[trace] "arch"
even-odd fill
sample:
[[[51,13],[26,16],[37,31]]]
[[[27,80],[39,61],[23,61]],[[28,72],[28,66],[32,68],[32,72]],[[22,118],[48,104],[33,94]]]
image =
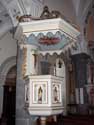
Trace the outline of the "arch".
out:
[[[6,77],[8,72],[12,67],[16,65],[16,57],[14,56],[12,57],[10,57],[3,62],[0,67],[0,78],[1,76],[0,80],[0,84],[3,85],[5,84]]]
[[[12,57],[10,57],[3,62],[0,67],[0,118],[2,114],[3,104],[3,87],[5,84],[6,79],[7,75],[7,74],[12,67],[16,65],[16,57],[14,56]]]
[[[59,56],[56,60],[56,76],[65,77],[65,65],[64,60],[60,57]]]
[[[5,6],[1,0],[0,3],[0,23],[2,26],[0,28],[0,40],[6,32],[7,31],[9,30],[11,26],[10,27],[10,20],[4,21],[4,19],[7,19],[10,18]],[[3,15],[7,15],[7,18],[5,16]],[[8,23],[9,25],[7,25]],[[12,23],[12,22],[11,21],[11,23]]]
[[[6,77],[5,86],[16,86],[16,75],[17,77],[16,72],[17,68],[15,64],[14,66],[10,68],[8,72]]]

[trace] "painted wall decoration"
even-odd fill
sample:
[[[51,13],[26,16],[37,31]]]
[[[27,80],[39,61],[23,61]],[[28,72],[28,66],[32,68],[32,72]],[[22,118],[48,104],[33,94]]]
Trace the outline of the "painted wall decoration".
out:
[[[60,41],[61,40],[57,37],[49,37],[45,36],[41,38],[40,37],[39,42],[41,44],[50,46],[48,45],[51,45],[58,44]]]
[[[63,48],[70,43],[71,43],[71,39],[67,37],[63,34],[60,32],[58,31],[54,34],[50,32],[48,32],[45,36],[43,33],[39,33],[37,36],[37,38],[34,34],[30,34],[27,39],[28,39],[28,44],[32,44],[38,46],[39,47],[41,51],[50,50],[59,50]]]
[[[53,103],[60,103],[61,101],[61,97],[60,99],[61,93],[61,84],[53,83],[52,91],[53,95],[52,97],[53,99]]]
[[[48,83],[44,81],[38,82],[40,81],[36,82],[35,81],[31,83],[33,83],[33,103],[40,104],[46,104],[48,102],[47,99]]]

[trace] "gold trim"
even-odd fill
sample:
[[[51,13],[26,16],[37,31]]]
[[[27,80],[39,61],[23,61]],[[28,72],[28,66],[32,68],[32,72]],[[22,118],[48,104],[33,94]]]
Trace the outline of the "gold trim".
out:
[[[26,74],[26,70],[27,64],[26,65],[27,55],[27,48],[25,46],[23,49],[23,59],[22,70],[22,74],[23,78],[24,78]]]

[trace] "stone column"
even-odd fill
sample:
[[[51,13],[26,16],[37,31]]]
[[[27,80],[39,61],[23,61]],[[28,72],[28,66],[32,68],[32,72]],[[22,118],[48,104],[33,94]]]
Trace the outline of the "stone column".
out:
[[[34,117],[30,116],[30,115],[26,109],[25,104],[25,83],[24,85],[25,82],[22,75],[22,71],[23,57],[23,49],[21,45],[19,43],[18,47],[17,52],[18,50],[17,57],[17,78],[16,82],[17,80],[16,85],[16,125],[35,125],[36,122]]]
[[[87,83],[87,62],[88,56],[85,54],[82,53],[80,54],[75,55],[72,57],[75,65],[75,71],[76,81],[75,86],[76,86],[75,90],[76,94],[75,92],[76,98],[76,103],[80,106],[77,106],[81,108],[78,110],[81,114],[83,112],[84,113],[86,107],[85,107],[87,104],[87,94],[85,86]],[[80,111],[81,109],[81,113]]]
[[[29,125],[27,124],[29,119],[27,113],[25,112],[24,105],[25,101],[24,103],[24,92],[25,94],[24,89],[24,82],[21,71],[22,69],[21,70],[22,60],[22,50],[20,46],[21,45],[18,45],[17,54],[17,75],[16,90],[16,125],[21,125],[21,124],[25,125]]]

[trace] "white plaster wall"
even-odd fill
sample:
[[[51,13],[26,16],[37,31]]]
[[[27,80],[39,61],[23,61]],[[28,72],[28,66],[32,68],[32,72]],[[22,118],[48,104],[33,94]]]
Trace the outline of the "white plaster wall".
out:
[[[41,13],[43,6],[43,0],[18,0],[20,7],[24,12],[24,14],[29,14],[35,17],[39,16],[37,17],[39,17]]]
[[[76,13],[77,16],[79,9],[79,5],[81,1],[82,0],[72,0],[73,2],[73,3]]]
[[[39,17],[41,15],[43,8],[43,2],[39,2],[43,0],[38,1],[40,0],[32,0],[30,11],[31,15],[35,17]]]
[[[16,56],[17,50],[17,45],[15,40],[13,40],[12,35],[9,33],[7,33],[7,34],[3,36],[0,40],[0,67],[2,65],[4,61],[10,57]],[[2,111],[3,97],[3,86],[4,85],[0,84],[0,116],[1,118]],[[0,81],[3,77],[5,76],[0,76]]]
[[[17,52],[17,45],[16,40],[13,39],[11,34],[9,32],[3,36],[0,40],[0,65],[8,58],[14,56],[16,56]]]

